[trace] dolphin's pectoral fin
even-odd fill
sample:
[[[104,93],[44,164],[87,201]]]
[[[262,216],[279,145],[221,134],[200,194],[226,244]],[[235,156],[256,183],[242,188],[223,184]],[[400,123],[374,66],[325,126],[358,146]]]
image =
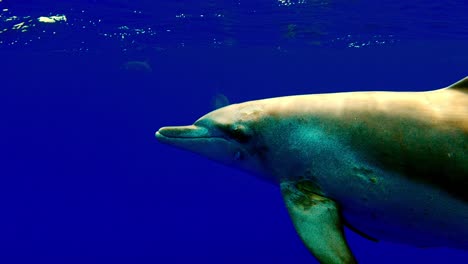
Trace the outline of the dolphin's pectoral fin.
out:
[[[281,183],[281,189],[287,208],[297,232],[306,246],[319,261],[324,264],[345,263],[357,263],[350,250],[345,240],[339,211],[335,202],[327,198],[311,192],[309,188],[303,188],[302,182],[288,182],[286,181]]]

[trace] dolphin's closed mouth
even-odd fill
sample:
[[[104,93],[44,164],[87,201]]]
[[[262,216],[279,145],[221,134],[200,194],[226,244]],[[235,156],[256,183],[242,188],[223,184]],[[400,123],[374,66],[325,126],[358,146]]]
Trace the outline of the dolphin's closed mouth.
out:
[[[211,136],[207,128],[193,125],[188,126],[179,126],[163,127],[158,130],[155,134],[156,138],[160,140],[168,139],[172,138],[173,139],[182,139],[187,138],[185,139],[206,138],[210,138]]]

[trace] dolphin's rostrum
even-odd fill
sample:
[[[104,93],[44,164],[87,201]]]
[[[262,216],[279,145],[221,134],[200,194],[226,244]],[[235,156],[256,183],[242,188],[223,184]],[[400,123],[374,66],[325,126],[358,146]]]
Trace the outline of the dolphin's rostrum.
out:
[[[395,241],[426,247],[444,246],[468,249],[468,77],[448,87],[426,92],[359,92],[290,96],[253,101],[226,106],[207,114],[190,126],[172,127],[163,127],[156,134],[156,138],[162,142],[203,155],[214,160],[243,169],[279,185],[294,226],[306,246],[321,263],[356,263],[355,259],[348,247],[343,234],[344,225],[368,238]]]

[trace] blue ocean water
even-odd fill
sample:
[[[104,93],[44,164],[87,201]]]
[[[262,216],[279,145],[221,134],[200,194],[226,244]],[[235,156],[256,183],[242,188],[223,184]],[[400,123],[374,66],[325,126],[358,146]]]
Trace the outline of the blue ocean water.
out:
[[[278,187],[242,172],[158,143],[153,134],[161,126],[189,124],[213,109],[212,101],[215,94],[224,94],[232,103],[284,95],[361,90],[428,90],[446,86],[468,75],[468,5],[461,0],[441,1],[342,1],[274,0],[252,1],[148,1],[26,1],[2,0],[0,4],[0,147],[2,156],[0,170],[0,263],[71,262],[186,263],[316,263],[296,234],[285,209]],[[386,242],[375,243],[347,231],[350,246],[360,263],[468,263],[468,252],[447,248],[419,248]]]

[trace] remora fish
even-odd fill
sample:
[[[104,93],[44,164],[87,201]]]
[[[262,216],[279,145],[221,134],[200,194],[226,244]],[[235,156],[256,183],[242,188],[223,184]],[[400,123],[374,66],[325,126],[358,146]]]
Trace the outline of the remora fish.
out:
[[[190,126],[164,127],[156,132],[156,138],[162,142],[203,155],[211,159],[246,170],[280,185],[287,208],[297,231],[306,246],[321,263],[356,263],[343,235],[343,225],[368,238],[401,242],[423,247],[445,246],[468,249],[468,77],[448,87],[427,92],[354,92],[280,97],[230,105],[207,114]]]

